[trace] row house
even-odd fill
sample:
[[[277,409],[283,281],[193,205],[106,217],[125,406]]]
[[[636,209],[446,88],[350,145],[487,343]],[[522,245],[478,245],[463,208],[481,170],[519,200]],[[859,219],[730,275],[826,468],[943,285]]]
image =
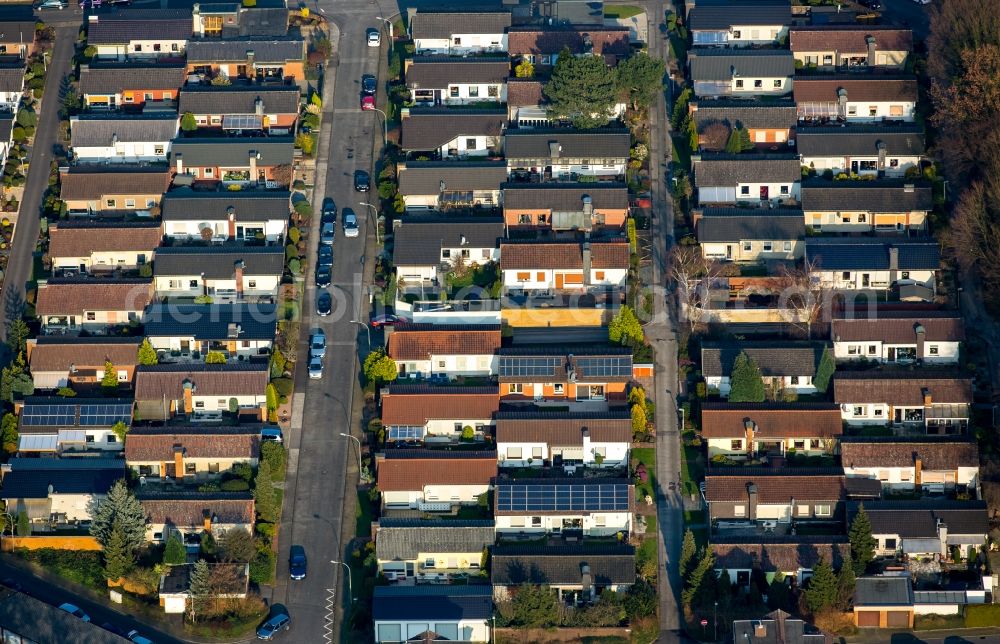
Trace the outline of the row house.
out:
[[[83,452],[92,455],[113,455],[123,449],[123,445],[112,429],[119,422],[131,427],[133,416],[133,400],[129,398],[92,398],[53,396],[29,396],[18,404],[18,415],[19,453],[35,456],[50,456],[54,454],[79,453]]]
[[[515,540],[524,538],[559,537],[578,540],[588,537],[606,537],[621,533],[628,535],[632,528],[632,515],[635,503],[635,488],[630,480],[609,478],[572,478],[553,477],[533,479],[500,479],[496,481],[494,496],[494,517],[498,538],[506,540]]]
[[[228,38],[253,36],[257,37],[268,36],[277,37],[286,35],[289,27],[289,9],[283,4],[272,6],[245,6],[238,4],[209,3],[205,4],[195,3],[190,11],[193,21],[193,33],[198,38]]]
[[[925,231],[927,227],[927,218],[933,207],[933,199],[930,185],[924,182],[883,179],[859,181],[847,180],[833,182],[814,178],[802,184],[802,204],[806,226],[817,232],[848,233]]]
[[[687,23],[694,47],[746,47],[778,44],[787,37],[792,18],[790,2],[770,1],[762,3],[733,4],[729,3],[707,4],[699,3],[689,9]]]
[[[572,182],[568,183],[503,183],[503,200],[504,218],[507,229],[569,231],[592,231],[598,229],[607,229],[619,231],[624,227],[629,212],[628,189],[623,182]]]
[[[508,31],[508,47],[510,55],[515,65],[522,61],[531,63],[535,67],[536,73],[549,70],[555,66],[559,55],[566,49],[574,56],[592,55],[602,57],[609,66],[613,67],[631,54],[630,33],[628,27],[596,25],[549,25],[542,27],[530,25],[520,25],[511,27]]]
[[[138,498],[146,518],[146,542],[164,543],[176,532],[187,546],[200,545],[203,534],[209,533],[217,536],[229,530],[244,530],[252,534],[255,518],[255,502],[250,492],[194,492],[178,486],[175,490],[159,491],[140,488]]]
[[[78,88],[83,100],[84,108],[90,110],[114,110],[118,109],[141,110],[147,105],[174,105],[185,82],[186,71],[183,64],[170,64],[95,62],[80,65]]]
[[[153,296],[151,280],[136,278],[122,279],[64,278],[53,278],[44,283],[39,282],[36,305],[36,314],[40,318],[42,334],[77,334],[83,331],[99,334],[106,333],[117,327],[141,323],[144,310]]]
[[[386,440],[406,441],[421,440],[428,436],[456,438],[460,437],[466,427],[472,427],[476,434],[485,435],[493,422],[493,416],[499,410],[500,396],[497,386],[470,387],[466,386],[438,386],[393,384],[381,396],[381,421],[387,431]]]
[[[495,527],[493,520],[437,520],[383,517],[379,519],[375,535],[375,553],[379,572],[389,580],[402,581],[409,579],[420,581],[430,581],[444,575],[477,572],[483,569],[483,552],[495,544]]]
[[[408,214],[405,218],[396,220],[393,225],[393,263],[397,278],[404,288],[411,286],[431,286],[442,283],[445,275],[457,264],[481,266],[499,260],[500,239],[504,237],[504,222],[498,217],[464,217]]]
[[[77,391],[100,389],[108,362],[113,365],[119,385],[131,386],[138,361],[138,349],[142,339],[138,337],[100,337],[41,336],[27,341],[27,359],[35,390],[52,390],[69,387]]]
[[[172,190],[163,198],[162,207],[163,232],[166,237],[184,241],[202,240],[217,243],[228,241],[262,240],[271,243],[284,241],[290,209],[290,194],[284,191],[199,192],[191,190]]]
[[[848,173],[865,177],[901,178],[912,169],[918,169],[925,158],[925,140],[922,126],[913,124],[890,126],[859,125],[848,127],[812,127],[799,129],[796,140],[797,148],[801,155],[802,165],[820,174],[828,170],[835,174]]]
[[[508,41],[507,31],[511,25],[512,17],[510,11],[461,11],[425,10],[417,9],[410,18],[409,31],[417,55],[431,55],[436,54],[456,56],[478,55],[490,53],[505,53],[508,49],[507,45]]]
[[[714,535],[709,548],[713,555],[716,575],[727,574],[731,583],[742,590],[749,591],[754,575],[763,573],[766,579],[771,579],[779,573],[785,576],[786,583],[802,588],[821,559],[838,570],[843,563],[850,560],[850,545],[846,536],[831,536],[781,535],[770,534],[751,538],[740,536]],[[752,638],[747,641],[756,643]],[[803,638],[800,642],[809,642]],[[823,644],[824,639],[816,644]]]
[[[785,50],[752,49],[693,49],[688,54],[688,62],[695,95],[700,98],[723,97],[749,97],[782,96],[791,93],[795,68],[791,53]]]
[[[374,629],[374,640],[376,644],[388,644],[419,639],[445,638],[452,641],[475,642],[488,642],[492,636],[491,624],[494,618],[492,595],[489,585],[440,585],[423,584],[415,585],[379,586],[375,588],[372,604],[372,617]]]
[[[121,271],[132,272],[152,262],[154,251],[159,245],[163,236],[159,222],[148,221],[132,222],[110,221],[67,221],[51,224],[49,228],[49,256],[54,276],[71,276],[77,274],[102,275]]]
[[[91,217],[101,215],[136,214],[149,216],[159,205],[162,195],[168,190],[171,179],[166,167],[152,167],[88,165],[75,165],[60,169],[60,198],[65,203],[70,216]]]
[[[496,415],[495,437],[500,467],[554,467],[571,471],[578,466],[593,468],[627,468],[632,438],[631,416],[623,411],[592,413],[501,412]]]
[[[940,499],[924,499],[917,501],[881,501],[850,505],[849,515],[852,519],[862,504],[867,514],[872,528],[871,533],[876,542],[875,555],[893,557],[902,555],[914,558],[929,558],[935,560],[949,559],[951,547],[958,546],[965,557],[970,547],[978,549],[986,543],[989,530],[987,508],[985,501],[955,501]]]
[[[0,111],[16,113],[20,104],[21,99],[24,93],[24,82],[25,68],[23,63],[14,65],[0,65]]]
[[[721,397],[728,398],[731,387],[731,375],[735,361],[742,353],[752,359],[760,371],[764,384],[779,396],[786,391],[806,396],[817,392],[813,380],[825,349],[825,344],[790,341],[766,341],[762,342],[703,342],[701,353],[702,374],[708,387],[717,391]]]
[[[510,73],[510,62],[508,58],[481,57],[463,58],[453,58],[445,56],[419,56],[405,60],[404,74],[406,86],[410,93],[410,101],[418,105],[449,106],[481,103],[505,103],[507,98],[506,81]]]
[[[792,204],[800,200],[801,178],[801,165],[797,154],[785,153],[740,154],[713,153],[696,156],[692,158],[694,176],[699,204],[746,204],[762,206]]]
[[[446,451],[442,450],[402,450],[390,449],[376,457],[377,485],[381,495],[383,510],[391,513],[395,510],[418,510],[426,512],[447,512],[456,506],[477,504],[481,496],[488,493],[497,474],[497,455],[495,451],[481,450]]]
[[[605,590],[624,593],[636,582],[635,547],[627,544],[575,545],[546,546],[538,545],[504,545],[494,547],[491,553],[490,567],[494,596],[497,601],[508,600],[517,593],[517,589],[524,584],[543,585],[555,591],[559,600],[571,603],[576,601],[591,602],[597,599]]]
[[[505,110],[487,109],[472,109],[454,110],[444,107],[413,107],[401,109],[400,121],[401,135],[400,146],[403,151],[412,155],[426,154],[441,159],[462,159],[500,156],[501,151],[501,137],[506,129],[507,117]]]
[[[183,59],[186,45],[192,34],[191,14],[185,10],[141,9],[130,9],[113,13],[91,14],[87,17],[87,45],[96,48],[95,57],[100,60],[132,60]]]
[[[699,133],[699,145],[704,146],[708,143],[703,135],[707,127],[717,123],[724,125],[731,131],[738,129],[746,129],[752,142],[757,146],[763,148],[786,145],[795,140],[795,128],[797,121],[795,102],[787,99],[740,99],[738,100],[717,99],[689,102],[688,109]],[[725,142],[719,142],[723,148]]]
[[[789,47],[797,63],[805,67],[828,71],[839,69],[862,70],[874,68],[902,70],[913,47],[913,38],[911,30],[890,26],[868,25],[838,25],[803,25],[791,28],[789,32]]]
[[[250,38],[244,37],[221,40],[193,40],[188,44],[186,57],[187,73],[199,75],[204,81],[220,77],[235,80],[286,82],[298,83],[305,80],[304,60],[306,52],[305,41],[297,35],[279,38]]]
[[[917,98],[917,81],[913,76],[876,74],[866,75],[851,74],[847,75],[830,75],[800,76],[796,79],[794,94],[798,116],[801,121],[841,121],[849,123],[879,122],[888,120],[906,122],[914,121]]]
[[[812,455],[833,455],[843,430],[843,424],[838,406],[833,403],[704,403],[701,412],[702,434],[707,443],[708,458],[720,455],[737,460],[783,457],[793,454]]]
[[[120,459],[106,458],[15,458],[9,460],[0,472],[3,485],[0,494],[7,512],[12,516],[26,515],[33,534],[44,534],[52,529],[53,524],[69,528],[81,522],[89,523],[94,517],[90,511],[104,499],[115,482],[124,476],[124,463]]]
[[[406,325],[387,329],[385,340],[386,352],[395,362],[399,378],[452,380],[462,377],[491,377],[497,374],[497,353],[501,344],[501,329],[497,326],[476,326]]]
[[[134,116],[89,115],[75,116],[70,119],[72,156],[76,163],[162,163],[167,161],[172,142],[179,133],[179,119],[175,113],[165,114]]]
[[[523,78],[509,77],[507,81],[507,110],[508,118],[512,128],[554,127],[558,125],[557,120],[549,118],[547,101],[543,93],[543,83],[535,78]],[[622,103],[615,106],[613,113],[617,119],[624,111],[626,105]]]
[[[500,349],[498,366],[501,401],[505,403],[545,406],[569,406],[571,411],[607,411],[610,406],[619,407],[625,404],[627,384],[633,380],[632,352],[627,347],[613,346],[582,346],[522,346]]]
[[[397,164],[398,190],[407,211],[420,211],[445,209],[492,208],[500,204],[500,188],[507,176],[506,164],[502,161],[408,161]]]
[[[624,178],[630,152],[630,137],[627,130],[615,127],[592,130],[558,129],[539,129],[511,130],[505,133],[503,143],[508,172],[514,178],[521,178],[535,181],[539,180],[577,181],[581,177],[609,180],[620,180]]]
[[[294,134],[300,106],[300,92],[297,86],[280,87],[231,85],[220,87],[208,87],[198,86],[182,89],[177,110],[181,115],[192,114],[199,129],[214,130],[237,135],[246,132],[263,132],[275,136]]]
[[[695,213],[696,235],[704,258],[732,262],[751,262],[788,261],[800,259],[805,251],[805,228],[802,210],[790,209],[769,210],[738,208],[705,208]]]
[[[238,416],[255,420],[266,419],[266,402],[265,391],[270,377],[267,362],[240,362],[223,364],[183,363],[142,366],[137,370],[135,382],[136,413],[145,420],[168,420],[174,417],[184,417],[190,420],[222,419],[222,414],[236,407]]]
[[[839,361],[867,360],[885,364],[958,364],[961,346],[965,339],[964,320],[958,312],[942,311],[873,311],[870,317],[835,317],[831,322],[831,337],[834,358]]]
[[[246,464],[256,468],[259,458],[261,441],[260,426],[248,425],[234,426],[195,425],[189,426],[155,427],[135,427],[129,433],[125,448],[125,460],[129,469],[136,475],[145,479],[170,479],[188,483],[211,479],[222,473],[229,472],[236,464]]]
[[[0,18],[0,56],[11,57],[16,57],[26,60],[36,53],[38,44],[37,33],[38,22],[32,11],[31,7],[27,5],[7,5],[3,14]]]
[[[170,162],[175,174],[174,183],[179,184],[181,180],[199,185],[248,188],[287,189],[291,182],[294,147],[293,137],[272,136],[264,138],[185,138],[175,141],[170,151]]]
[[[154,266],[154,289],[158,297],[171,299],[207,296],[212,298],[213,303],[236,301],[274,301],[284,269],[285,253],[280,245],[236,247],[224,246],[175,246],[158,249]]]
[[[811,280],[819,288],[848,291],[863,290],[887,291],[896,288],[902,301],[932,301],[936,293],[936,274],[940,264],[939,245],[935,239],[886,241],[880,238],[824,238],[810,238],[806,243],[806,259],[809,263]]]
[[[926,491],[932,494],[942,494],[955,491],[956,486],[974,492],[978,489],[980,457],[978,446],[974,439],[962,437],[923,437],[915,438],[893,437],[853,437],[842,437],[840,445],[841,462],[846,476],[877,479],[885,489],[912,492]]]
[[[209,352],[223,353],[228,359],[243,360],[269,356],[277,328],[276,306],[272,304],[180,304],[174,302],[167,304],[154,304],[148,308],[145,315],[144,334],[163,362],[177,362],[204,361]],[[227,400],[224,409],[229,409]]]
[[[592,291],[617,291],[625,288],[629,264],[629,248],[627,242],[615,240],[597,242],[501,242],[500,267],[504,292],[513,295],[532,295],[570,293],[584,293]]]
[[[834,399],[841,407],[843,421],[852,426],[878,425],[899,427],[903,431],[909,430],[930,434],[947,434],[964,433],[970,418],[973,395],[971,378],[948,373],[923,370],[913,371],[886,371],[839,372],[834,379]]]

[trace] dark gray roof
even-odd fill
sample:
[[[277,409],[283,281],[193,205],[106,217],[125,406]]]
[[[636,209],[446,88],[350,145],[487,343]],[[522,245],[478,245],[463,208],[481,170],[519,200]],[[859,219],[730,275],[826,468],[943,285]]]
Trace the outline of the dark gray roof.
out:
[[[23,593],[2,589],[0,593],[0,626],[10,633],[20,635],[24,640],[46,644],[68,643],[81,644],[128,644],[129,640],[102,628],[95,624],[83,621],[75,616],[52,605]],[[10,641],[23,641],[18,638]]]
[[[178,112],[182,114],[188,112],[195,114],[254,114],[256,110],[256,100],[262,101],[263,114],[298,114],[300,100],[300,93],[297,87],[283,87],[279,88],[250,86],[236,86],[216,87],[205,87],[183,88],[180,94]]]
[[[167,142],[173,140],[178,131],[178,116],[172,113],[152,116],[122,116],[113,114],[103,115],[87,115],[75,117],[71,120],[71,147],[100,147],[111,146],[116,142]]]
[[[758,209],[704,209],[702,218],[697,221],[697,237],[699,242],[737,242],[743,240],[797,240],[805,236],[805,228],[802,210],[781,211]]]
[[[145,335],[149,337],[193,337],[197,340],[268,340],[274,338],[276,327],[276,307],[272,304],[152,304],[145,312]]]
[[[304,41],[297,36],[277,39],[257,38],[243,38],[218,40],[206,39],[191,40],[187,46],[187,63],[218,63],[247,61],[248,52],[253,52],[253,58],[256,63],[282,63],[301,60],[305,52]]]
[[[913,592],[912,585],[909,575],[903,576],[893,576],[861,577],[856,580],[854,599],[854,606],[909,606],[913,604]]]
[[[844,156],[877,155],[880,145],[884,145],[888,156],[910,156],[923,155],[925,151],[924,128],[918,124],[897,126],[863,125],[847,127],[827,127],[799,128],[796,133],[797,150],[804,156]]]
[[[779,609],[767,614],[763,619],[750,619],[736,620],[732,624],[734,642],[744,642],[748,644],[828,644],[834,640],[820,631],[813,625],[798,618],[794,618],[788,613]]]
[[[731,373],[734,361],[740,353],[744,352],[756,362],[763,376],[813,376],[823,352],[824,345],[815,343],[786,341],[750,342],[705,343],[702,348],[702,371],[705,376],[727,376]]]
[[[421,553],[462,553],[481,552],[484,548],[492,546],[495,540],[495,529],[493,520],[458,520],[454,521],[382,518],[379,523],[379,528],[376,535],[376,553],[379,560],[413,560]]]
[[[288,10],[284,5],[272,7],[260,6],[261,2],[255,7],[241,7],[239,11],[239,36],[267,36],[280,37],[288,34]],[[226,35],[226,28],[224,24],[223,34]]]
[[[191,38],[193,25],[190,12],[182,10],[140,9],[129,8],[115,12],[94,16],[87,26],[87,45],[122,44],[138,40],[149,40],[154,41],[177,40],[183,41]]]
[[[79,86],[81,94],[93,94],[97,95],[116,94],[126,90],[178,90],[185,82],[186,68],[183,64],[164,65],[117,63],[99,64],[93,63],[88,66],[81,64]]]
[[[804,211],[849,211],[884,212],[929,211],[933,206],[931,187],[924,182],[892,180],[858,181],[829,181],[818,179],[803,182],[801,190],[801,199]]]
[[[788,100],[762,101],[758,100],[703,100],[690,103],[695,109],[692,116],[700,129],[712,122],[723,122],[732,128],[736,127],[769,129],[774,128],[794,128],[797,122],[796,107],[794,101]]]
[[[792,77],[795,72],[794,60],[791,52],[784,50],[696,49],[688,53],[692,81],[729,81],[736,75],[746,78],[771,78]]]
[[[410,26],[411,35],[413,39],[450,39],[453,34],[502,34],[510,27],[512,17],[510,11],[448,11],[418,10],[411,19]]]
[[[401,119],[401,147],[405,150],[433,150],[461,136],[499,136],[507,125],[507,112],[503,110],[458,110],[446,108],[415,108],[409,108],[409,114]]]
[[[444,88],[451,84],[467,83],[494,84],[504,82],[510,71],[510,62],[508,57],[479,57],[461,58],[445,56],[418,56],[411,59],[412,63],[405,69],[405,79],[407,87],[416,88]]]
[[[776,2],[772,4],[766,3],[737,3],[731,4],[702,6],[700,2],[690,10],[688,16],[688,26],[693,31],[712,31],[727,30],[732,26],[782,26],[791,24],[791,9],[788,3]]]
[[[493,610],[491,585],[444,586],[423,585],[419,586],[379,586],[375,587],[372,611],[372,618],[376,621],[429,621],[490,620]]]
[[[507,166],[505,161],[492,162],[488,161],[462,162],[446,161],[425,161],[423,162],[407,162],[404,167],[401,163],[398,174],[398,190],[401,195],[436,195],[442,192],[442,182],[445,192],[499,191],[500,185],[507,179]]]
[[[860,238],[816,238],[808,239],[806,245],[806,255],[810,261],[815,262],[817,271],[840,270],[888,270],[890,265],[890,248],[898,249],[898,270],[933,270],[938,268],[940,263],[939,245],[935,239],[917,240],[889,240],[877,238]]]
[[[287,220],[290,210],[290,193],[285,191],[201,192],[190,190],[174,190],[165,194],[161,204],[163,221],[214,221],[227,219],[230,208],[235,215],[237,221]]]
[[[504,224],[502,218],[486,217],[469,218],[441,217],[408,217],[396,223],[394,229],[394,242],[393,261],[395,265],[436,265],[441,262],[441,248],[460,248],[464,239],[469,248],[497,248],[504,233]]]
[[[210,279],[225,279],[233,276],[235,263],[244,262],[244,276],[279,276],[283,273],[285,254],[281,246],[214,246],[185,246],[161,247],[156,250],[154,266],[154,276],[158,277],[179,275],[183,276],[201,274]]]
[[[259,154],[258,167],[292,164],[294,146],[292,137],[269,137],[265,138],[187,138],[176,141],[172,146],[170,157],[173,164],[178,154],[182,156],[184,167],[216,166],[227,167],[242,167],[248,165],[251,153]]]
[[[18,92],[22,90],[24,86],[24,77],[25,69],[23,65],[15,66],[0,66],[0,91],[7,92]]]
[[[582,583],[583,567],[589,568],[592,583],[603,586],[610,584],[626,585],[634,583],[636,575],[634,547],[627,545],[581,546],[532,546],[502,545],[494,548],[491,554],[491,582],[496,585],[544,584],[555,585],[573,585]]]
[[[506,183],[503,185],[504,209],[549,209],[555,211],[582,211],[583,197],[590,197],[594,209],[628,209],[628,194],[626,184],[618,182],[601,182],[599,183],[559,183],[537,184]]]
[[[628,130],[621,128],[609,128],[594,130],[557,129],[528,129],[507,131],[504,136],[504,153],[507,159],[526,158],[530,159],[571,158],[629,158],[630,136]]]
[[[0,118],[0,141],[7,143],[11,141],[12,131],[14,124],[14,118]]]
[[[734,187],[739,183],[760,182],[784,182],[793,183],[801,180],[801,166],[797,154],[704,154],[693,164],[697,187],[715,187],[719,186]]]
[[[858,510],[859,505],[863,505],[871,524],[873,534],[898,535],[902,538],[937,538],[937,523],[939,519],[947,526],[949,535],[987,535],[989,528],[986,501],[968,501],[923,499],[918,501],[866,501],[862,504],[848,503],[848,520],[851,521]]]
[[[54,494],[105,494],[116,480],[123,478],[125,463],[123,459],[101,458],[77,458],[55,459],[13,458],[8,463],[11,470],[4,475],[0,499],[41,499],[48,498],[50,485]]]

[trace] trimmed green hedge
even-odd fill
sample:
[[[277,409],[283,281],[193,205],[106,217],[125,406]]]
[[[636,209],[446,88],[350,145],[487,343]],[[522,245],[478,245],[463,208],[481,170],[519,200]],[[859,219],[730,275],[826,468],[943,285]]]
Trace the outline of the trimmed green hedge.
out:
[[[974,604],[972,605],[967,605],[965,611],[965,625],[970,628],[979,627],[995,627],[1000,625],[1000,604]]]

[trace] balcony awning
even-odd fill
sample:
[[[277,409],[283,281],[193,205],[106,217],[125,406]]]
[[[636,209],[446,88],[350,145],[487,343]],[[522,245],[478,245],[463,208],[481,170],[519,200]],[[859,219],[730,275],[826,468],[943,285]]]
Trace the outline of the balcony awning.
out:
[[[263,129],[263,116],[252,114],[235,114],[233,115],[224,115],[222,125],[223,129],[234,130],[259,130]]]
[[[57,451],[58,443],[58,436],[55,434],[21,434],[19,440],[18,450],[22,452]]]
[[[927,419],[969,419],[969,409],[968,404],[960,403],[954,404],[934,404],[924,412]]]

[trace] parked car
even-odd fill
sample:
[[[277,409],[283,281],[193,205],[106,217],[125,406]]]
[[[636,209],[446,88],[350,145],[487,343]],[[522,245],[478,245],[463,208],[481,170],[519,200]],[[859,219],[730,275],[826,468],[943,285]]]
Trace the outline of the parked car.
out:
[[[286,607],[280,604],[273,604],[270,616],[257,630],[257,637],[261,640],[272,640],[275,634],[282,630],[289,630],[290,626],[290,617]]]
[[[370,188],[370,176],[368,172],[363,170],[355,170],[354,175],[354,185],[355,191],[362,192],[368,192]]]
[[[347,238],[359,237],[359,230],[357,217],[352,209],[345,209],[343,212],[343,223],[344,233]]]
[[[374,28],[369,28],[366,33],[367,45],[370,47],[379,47],[381,43],[381,39],[379,30]]]
[[[66,8],[67,4],[64,0],[42,0],[37,6],[38,9],[56,9],[61,10]]]
[[[317,266],[315,277],[316,287],[319,288],[325,288],[330,286],[331,282],[331,271],[330,266]]]
[[[320,245],[318,252],[317,263],[317,267],[331,267],[333,263],[333,253],[332,246]]]
[[[327,245],[331,245],[334,243],[335,231],[335,224],[332,222],[322,224],[320,240],[321,244]]]
[[[90,622],[91,618],[83,610],[71,603],[63,603],[58,607],[62,610],[69,613],[86,622]]]
[[[304,547],[300,545],[293,545],[290,547],[289,566],[290,577],[294,580],[300,580],[306,578],[307,561]]]
[[[279,443],[283,443],[283,435],[279,427],[265,427],[261,429],[261,440],[266,441],[270,440]]]
[[[330,315],[332,311],[332,297],[330,293],[324,291],[317,299],[317,312],[319,315],[324,317]]]
[[[308,368],[308,374],[310,379],[321,379],[323,374],[323,360],[321,356],[315,355],[310,357]]]
[[[326,339],[324,331],[321,329],[315,329],[310,337],[310,356],[325,357],[326,349]]]
[[[332,198],[327,197],[322,201],[321,214],[321,223],[334,223],[336,219],[337,208]]]
[[[377,78],[373,75],[367,74],[362,77],[361,85],[363,94],[368,95],[375,96],[377,91]]]
[[[382,328],[382,327],[395,324],[402,320],[398,316],[390,314],[382,314],[372,318],[370,323],[373,328]]]
[[[364,111],[370,111],[375,109],[376,105],[374,96],[366,95],[361,97],[361,109]]]
[[[154,644],[154,642],[148,638],[140,634],[138,630],[131,630],[127,635],[128,639],[129,639],[136,644]]]

